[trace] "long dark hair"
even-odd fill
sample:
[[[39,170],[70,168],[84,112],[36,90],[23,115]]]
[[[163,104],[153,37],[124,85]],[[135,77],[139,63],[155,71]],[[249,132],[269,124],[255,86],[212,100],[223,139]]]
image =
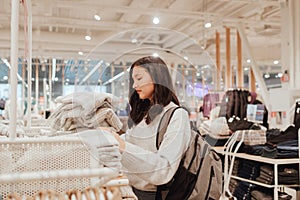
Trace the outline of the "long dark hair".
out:
[[[131,109],[129,117],[129,122],[128,124],[130,128],[134,124],[139,124],[146,115],[146,123],[149,124],[158,114],[162,112],[164,106],[168,105],[171,101],[178,105],[179,105],[179,101],[175,94],[173,86],[171,77],[167,66],[165,62],[161,58],[152,56],[146,56],[148,57],[143,57],[134,62],[131,66],[129,76],[129,102]],[[153,81],[154,85],[154,92],[153,97],[151,103],[149,99],[140,99],[138,94],[133,87],[133,83],[132,74],[134,66],[140,66],[147,70],[151,77]]]

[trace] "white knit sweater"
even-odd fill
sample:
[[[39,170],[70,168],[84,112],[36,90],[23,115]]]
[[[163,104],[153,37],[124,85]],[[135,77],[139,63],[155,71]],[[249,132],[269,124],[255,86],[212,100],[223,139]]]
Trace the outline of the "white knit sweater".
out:
[[[169,108],[177,106],[172,102],[164,108],[164,111],[159,115],[148,125],[146,124],[144,120],[137,125],[127,131],[125,135],[126,147],[122,155],[122,163],[124,170],[124,172],[127,176],[132,186],[138,189],[146,191],[156,191],[156,185],[160,185],[169,182],[174,175],[180,162],[181,157],[189,145],[191,132],[190,129],[190,125],[188,113],[183,109],[177,109],[174,113],[169,124],[163,140],[158,151],[156,148],[156,134],[159,122],[164,112]]]

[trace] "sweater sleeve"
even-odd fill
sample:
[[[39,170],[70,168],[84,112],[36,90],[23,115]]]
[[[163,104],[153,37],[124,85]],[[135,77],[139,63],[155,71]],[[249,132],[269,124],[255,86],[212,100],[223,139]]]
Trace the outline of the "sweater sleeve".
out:
[[[142,145],[139,146],[126,142],[126,147],[123,153],[122,158],[122,164],[126,171],[128,169],[127,173],[131,173],[148,182],[155,185],[160,185],[169,182],[174,175],[177,169],[183,154],[188,147],[191,135],[189,117],[187,112],[183,109],[177,109],[174,113],[169,124],[165,134],[162,142],[158,151],[154,152],[145,149],[141,147]]]

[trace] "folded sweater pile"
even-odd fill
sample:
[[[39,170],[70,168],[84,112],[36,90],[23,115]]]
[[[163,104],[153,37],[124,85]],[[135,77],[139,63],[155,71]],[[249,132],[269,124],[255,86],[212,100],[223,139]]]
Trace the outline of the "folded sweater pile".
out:
[[[75,130],[79,128],[86,128],[109,127],[114,128],[115,131],[118,131],[122,128],[123,124],[115,113],[113,109],[113,104],[116,99],[113,95],[107,93],[85,92],[77,92],[70,94],[63,97],[57,97],[56,102],[60,104],[48,118],[48,122],[51,128],[55,130],[59,130],[70,131]]]

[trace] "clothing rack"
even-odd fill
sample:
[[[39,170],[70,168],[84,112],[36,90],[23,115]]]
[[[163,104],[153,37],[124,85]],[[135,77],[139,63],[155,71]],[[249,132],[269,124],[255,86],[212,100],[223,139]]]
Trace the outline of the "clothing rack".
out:
[[[120,174],[119,172],[113,169],[105,167],[100,167],[102,168],[93,168],[66,170],[55,170],[49,171],[31,172],[9,173],[0,175],[0,184],[4,184],[20,182],[41,181],[46,181],[62,179],[71,178],[82,178],[99,177],[101,182],[106,183],[106,181],[110,180],[119,176]]]
[[[79,137],[69,136],[60,136],[56,137],[21,138],[10,139],[12,138],[3,138],[0,142],[0,196],[4,199],[13,192],[17,192],[21,195],[31,196],[42,190],[51,190],[59,192],[63,192],[69,190],[82,190],[88,187],[95,185],[101,186],[106,184],[110,185],[127,185],[126,180],[110,182],[118,178],[122,175],[121,171],[117,169],[105,167],[101,165],[95,156],[91,155],[88,148],[81,141]]]

